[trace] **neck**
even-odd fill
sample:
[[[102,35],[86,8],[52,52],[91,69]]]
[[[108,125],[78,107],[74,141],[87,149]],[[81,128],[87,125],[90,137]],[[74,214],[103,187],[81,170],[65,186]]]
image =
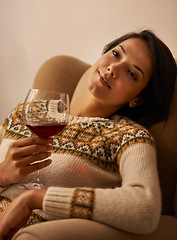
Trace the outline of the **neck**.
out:
[[[71,112],[70,110],[71,115],[75,116],[86,117],[94,117],[109,118],[117,109],[116,105],[114,110],[114,107],[107,106],[100,101],[92,95],[90,93],[87,89],[78,100],[71,108]]]

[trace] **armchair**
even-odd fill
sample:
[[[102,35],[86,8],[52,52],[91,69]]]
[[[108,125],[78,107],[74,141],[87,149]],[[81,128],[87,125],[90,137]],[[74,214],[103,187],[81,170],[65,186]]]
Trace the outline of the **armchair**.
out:
[[[166,124],[162,122],[153,125],[150,130],[155,139],[157,147],[157,161],[162,194],[162,213],[158,227],[154,232],[146,235],[138,235],[129,233],[106,226],[100,223],[87,220],[75,219],[68,219],[52,221],[34,225],[23,229],[16,234],[13,239],[19,240],[24,239],[36,240],[41,239],[59,240],[75,239],[79,240],[83,239],[88,240],[88,239],[103,240],[111,239],[132,240],[173,240],[177,239],[177,145],[176,147],[177,139],[177,129],[176,125],[177,115],[177,83],[176,87],[169,118]],[[77,101],[77,97],[82,93],[87,74],[88,74],[90,65],[75,58],[67,56],[57,56],[44,63],[37,73],[33,84],[33,88],[37,88],[63,91],[69,93],[71,100],[71,106]]]

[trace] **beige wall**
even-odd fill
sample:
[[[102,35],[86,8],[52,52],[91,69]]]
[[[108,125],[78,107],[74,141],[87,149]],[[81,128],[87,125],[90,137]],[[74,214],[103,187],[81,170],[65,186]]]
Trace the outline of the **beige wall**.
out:
[[[63,54],[72,55],[88,62],[92,63],[99,57],[103,47],[106,43],[119,36],[129,31],[140,30],[147,28],[152,29],[169,47],[172,51],[173,55],[177,57],[177,0],[0,0],[0,124],[9,112],[18,102],[23,101],[27,91],[32,85],[33,79],[37,70],[44,61],[53,56]]]

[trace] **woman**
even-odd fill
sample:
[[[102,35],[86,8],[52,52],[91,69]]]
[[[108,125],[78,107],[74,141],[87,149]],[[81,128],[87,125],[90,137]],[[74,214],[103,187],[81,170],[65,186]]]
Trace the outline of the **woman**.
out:
[[[33,213],[33,220],[37,218],[41,221],[68,218],[84,218],[94,220],[110,226],[130,232],[144,234],[153,231],[158,223],[161,210],[161,201],[159,183],[156,165],[156,156],[153,138],[143,125],[147,127],[154,123],[168,118],[169,108],[173,93],[176,74],[176,64],[168,48],[152,33],[148,31],[144,31],[139,34],[135,33],[128,34],[114,41],[106,46],[102,55],[89,71],[87,88],[78,101],[71,109],[70,123],[62,133],[54,138],[54,150],[50,160],[46,160],[42,163],[30,164],[36,161],[48,157],[51,153],[52,139],[45,140],[35,137],[26,138],[25,132],[27,132],[21,118],[22,105],[18,106],[4,122],[5,136],[1,144],[1,149],[0,182],[2,199],[10,204],[0,215],[0,237],[12,235],[26,223],[34,208],[44,210]],[[34,176],[33,171],[47,167],[41,171],[41,180],[49,189],[35,189],[21,193],[16,183],[31,180]],[[17,198],[11,203],[9,199]],[[14,141],[17,137],[21,140]]]

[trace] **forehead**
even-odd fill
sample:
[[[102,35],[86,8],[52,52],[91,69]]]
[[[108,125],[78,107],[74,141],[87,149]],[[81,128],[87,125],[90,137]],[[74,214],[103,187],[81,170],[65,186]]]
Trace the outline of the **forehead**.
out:
[[[149,48],[146,42],[143,40],[139,38],[131,38],[129,39],[128,39],[124,41],[119,44],[120,45],[124,46],[126,48],[126,52],[129,54],[130,54],[134,57],[138,57],[145,56],[150,57],[151,55]]]

